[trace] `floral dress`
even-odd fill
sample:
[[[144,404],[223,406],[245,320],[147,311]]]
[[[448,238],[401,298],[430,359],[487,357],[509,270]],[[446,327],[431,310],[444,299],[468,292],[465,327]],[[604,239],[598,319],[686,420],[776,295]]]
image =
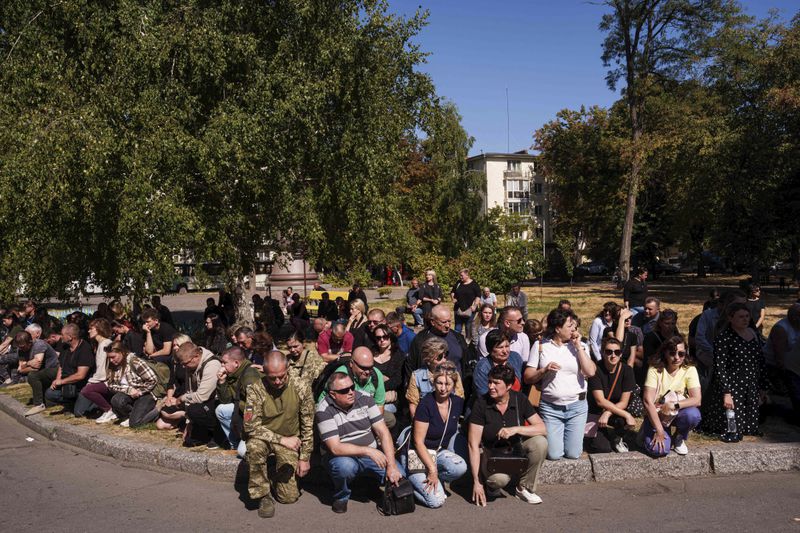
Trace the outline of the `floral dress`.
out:
[[[765,390],[766,384],[765,362],[761,342],[755,331],[752,340],[747,341],[729,326],[717,336],[714,342],[714,372],[708,398],[702,398],[703,414],[703,428],[705,432],[722,435],[727,432],[727,420],[723,403],[724,393],[732,394],[736,419],[737,431],[744,435],[759,435],[758,422],[761,390]]]

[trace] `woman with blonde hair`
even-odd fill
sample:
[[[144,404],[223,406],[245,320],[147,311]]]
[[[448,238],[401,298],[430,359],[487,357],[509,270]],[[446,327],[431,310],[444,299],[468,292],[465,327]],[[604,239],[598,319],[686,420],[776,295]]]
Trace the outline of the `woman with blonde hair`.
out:
[[[350,317],[346,325],[346,330],[352,332],[362,326],[367,321],[365,304],[361,299],[356,299],[350,302]]]
[[[406,398],[409,404],[409,410],[412,418],[415,414],[416,408],[424,397],[434,391],[433,378],[433,373],[452,370],[457,373],[455,363],[447,360],[448,352],[447,342],[437,337],[430,337],[424,341],[421,347],[420,356],[424,366],[414,371],[410,378],[406,393]],[[454,391],[457,396],[464,398],[463,385],[457,374],[454,379]]]
[[[437,277],[435,271],[431,269],[425,272],[425,282],[421,284],[418,293],[418,298],[421,303],[424,317],[429,317],[432,307],[441,303],[443,296],[442,290],[437,281]]]

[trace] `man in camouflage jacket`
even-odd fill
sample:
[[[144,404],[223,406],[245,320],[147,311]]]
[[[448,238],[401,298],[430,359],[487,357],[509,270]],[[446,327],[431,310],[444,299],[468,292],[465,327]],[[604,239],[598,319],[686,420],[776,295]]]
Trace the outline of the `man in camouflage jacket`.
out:
[[[260,499],[259,516],[266,518],[274,516],[275,507],[270,488],[273,483],[275,498],[281,503],[294,503],[300,497],[297,478],[305,476],[310,468],[310,459],[313,443],[313,428],[315,407],[309,384],[304,380],[295,378],[289,371],[289,362],[286,356],[278,351],[271,351],[264,360],[265,379],[247,387],[244,426],[247,442],[246,458],[249,465],[249,496],[254,499]],[[276,471],[268,476],[266,470],[267,457],[272,454],[276,456]]]

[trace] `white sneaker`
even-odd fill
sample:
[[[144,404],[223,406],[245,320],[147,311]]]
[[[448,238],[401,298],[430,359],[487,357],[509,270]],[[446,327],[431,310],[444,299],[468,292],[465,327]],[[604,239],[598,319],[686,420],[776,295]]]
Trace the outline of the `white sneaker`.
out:
[[[109,423],[114,421],[118,418],[116,414],[111,410],[109,410],[96,419],[95,422],[98,424],[104,424]]]
[[[620,439],[615,445],[615,448],[616,452],[621,453],[625,453],[629,452],[629,448],[628,447],[624,441]]]
[[[27,411],[24,414],[25,418],[42,412],[46,410],[46,408],[44,404],[40,404],[31,408]]]
[[[121,427],[129,428],[130,426],[130,424],[129,419],[127,419],[123,421],[118,425]],[[115,417],[116,419],[116,416]]]
[[[536,494],[530,491],[525,488],[518,486],[516,490],[516,494],[519,498],[528,503],[533,504],[538,504],[542,503],[542,499]]]
[[[673,449],[677,455],[687,455],[688,453],[688,448],[686,445],[685,441],[681,440],[680,443],[673,446]]]

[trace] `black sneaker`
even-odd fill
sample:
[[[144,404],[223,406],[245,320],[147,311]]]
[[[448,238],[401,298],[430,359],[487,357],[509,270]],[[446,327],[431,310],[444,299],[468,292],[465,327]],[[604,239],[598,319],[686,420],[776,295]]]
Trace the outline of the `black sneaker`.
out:
[[[216,450],[220,449],[220,446],[216,442],[212,440],[207,443],[206,446],[208,450]]]
[[[333,502],[332,507],[333,512],[341,514],[347,512],[347,508],[348,500],[337,500]]]
[[[186,448],[193,448],[206,445],[207,443],[201,441],[189,439],[188,439],[183,442],[182,446]]]

